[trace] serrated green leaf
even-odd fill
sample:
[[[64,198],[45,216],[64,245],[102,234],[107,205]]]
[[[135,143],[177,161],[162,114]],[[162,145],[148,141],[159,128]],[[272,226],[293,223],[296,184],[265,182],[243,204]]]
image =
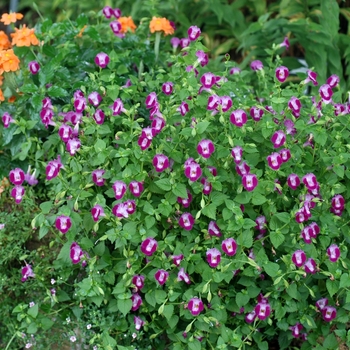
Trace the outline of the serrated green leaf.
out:
[[[270,261],[263,265],[265,271],[270,277],[274,277],[277,276],[278,272],[278,271],[280,267],[277,263],[274,263]]]
[[[281,232],[277,233],[276,231],[271,231],[270,234],[270,240],[272,244],[275,248],[278,248],[285,240],[285,236]]]
[[[187,190],[185,185],[180,183],[176,183],[172,189],[173,194],[177,196],[177,197],[184,198],[188,198]]]
[[[38,309],[38,304],[33,305],[35,306],[29,307],[27,314],[34,318],[36,318],[37,317],[39,308]]]
[[[165,179],[162,179],[155,181],[155,184],[161,189],[165,191],[170,191],[171,189],[171,184],[169,179],[167,178],[163,178]]]
[[[335,280],[333,280],[327,279],[326,283],[326,287],[330,296],[331,297],[339,291],[339,281]]]
[[[117,305],[120,312],[125,316],[128,314],[132,307],[132,301],[129,299],[118,299],[117,301]]]
[[[202,210],[203,215],[204,215],[214,220],[216,220],[216,211],[217,207],[212,203],[207,206],[205,206]]]

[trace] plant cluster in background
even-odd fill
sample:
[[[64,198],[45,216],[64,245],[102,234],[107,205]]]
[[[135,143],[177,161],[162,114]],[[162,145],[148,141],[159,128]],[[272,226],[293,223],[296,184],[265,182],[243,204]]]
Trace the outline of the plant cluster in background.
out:
[[[45,18],[34,27],[38,45],[13,48],[21,68],[14,73],[4,71],[5,81],[10,77],[9,96],[16,96],[15,101],[1,103],[3,152],[8,155],[10,169],[4,175],[2,198],[11,215],[2,215],[0,235],[8,271],[3,274],[1,285],[7,296],[9,288],[3,281],[11,280],[11,293],[23,299],[0,297],[4,317],[0,342],[5,347],[47,348],[61,342],[78,347],[82,345],[95,349],[203,349],[267,349],[271,348],[332,349],[350,341],[348,326],[350,303],[348,266],[349,220],[349,106],[340,88],[343,80],[336,74],[326,75],[314,68],[296,76],[281,58],[291,47],[283,32],[269,49],[264,49],[265,60],[252,59],[248,68],[240,67],[226,55],[224,61],[213,65],[200,26],[193,22],[177,37],[177,25],[155,12],[156,2],[152,1],[149,15],[138,22],[110,5],[97,13],[80,14],[76,19],[54,23]],[[19,240],[15,222],[24,227],[25,232]]]

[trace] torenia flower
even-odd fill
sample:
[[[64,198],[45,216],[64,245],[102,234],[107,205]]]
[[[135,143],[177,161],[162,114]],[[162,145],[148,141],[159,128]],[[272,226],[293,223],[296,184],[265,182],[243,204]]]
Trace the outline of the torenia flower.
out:
[[[11,170],[9,174],[9,179],[12,184],[16,185],[20,185],[24,182],[25,178],[25,174],[23,170],[19,168],[14,168],[16,169]]]
[[[38,182],[38,181],[35,175],[36,174],[36,170],[35,168],[32,174],[31,171],[31,166],[29,166],[26,174],[25,175],[25,181],[31,186],[35,186]]]
[[[320,310],[323,310],[324,309],[327,304],[328,306],[328,299],[326,298],[321,298],[323,299],[319,299],[316,303],[316,307]]]
[[[196,26],[192,26],[188,29],[187,34],[188,32],[188,37],[191,41],[195,41],[200,36],[201,32],[200,28],[199,28]]]
[[[232,106],[232,100],[230,96],[221,96],[220,99],[220,103],[222,112],[227,112]]]
[[[97,222],[100,218],[105,216],[104,210],[103,207],[97,204],[91,209],[91,213],[94,221]]]
[[[208,99],[207,110],[213,110],[217,109],[218,105],[220,104],[221,100],[219,96],[215,94],[211,95],[210,95]]]
[[[232,124],[236,125],[238,127],[242,127],[247,121],[247,116],[244,110],[240,109],[233,111],[230,116],[230,120]]]
[[[255,71],[258,71],[263,69],[264,68],[263,63],[259,60],[254,60],[256,61],[252,61],[250,65],[251,69]]]
[[[327,305],[322,309],[322,313],[323,319],[327,322],[329,322],[332,321],[335,317],[336,319],[337,311],[334,307]]]
[[[305,252],[302,250],[298,250],[294,252],[292,256],[292,262],[298,267],[302,267],[305,263],[307,258]]]
[[[213,73],[209,72],[205,72],[200,79],[200,81],[203,87],[209,89],[216,83],[216,77]]]
[[[167,280],[169,276],[169,273],[166,271],[162,269],[159,269],[155,274],[155,278],[160,285],[164,285]]]
[[[170,21],[165,18],[161,18],[153,17],[151,21],[150,22],[149,29],[150,27],[150,32],[153,33],[163,31],[165,35],[170,35],[174,34],[174,29],[170,22]]]
[[[222,249],[228,256],[232,256],[236,254],[237,246],[237,245],[236,241],[232,238],[228,238],[224,240],[223,239],[221,247]]]
[[[238,146],[237,146],[232,149],[231,154],[234,159],[234,161],[236,164],[240,164],[242,160],[243,151],[242,147]]]
[[[321,86],[319,90],[319,93],[324,103],[329,104],[331,101],[332,103],[332,98],[333,92],[330,86],[331,85],[325,84]]]
[[[191,282],[189,276],[185,271],[184,268],[180,268],[179,272],[178,273],[177,280],[179,281],[183,281],[188,284],[192,283]]]
[[[117,20],[115,21],[110,22],[110,25],[109,23],[111,30],[112,28],[113,33],[117,35],[119,34],[122,28],[121,23]]]
[[[254,106],[250,108],[250,115],[254,121],[260,121],[264,113],[265,112],[261,109],[255,106]]]
[[[59,128],[58,133],[62,141],[66,143],[68,142],[72,135],[73,131],[72,127],[66,124],[62,124]]]
[[[273,152],[275,153],[270,154],[267,158],[268,163],[269,167],[273,170],[278,170],[280,167],[282,163],[282,159],[279,153]]]
[[[326,82],[332,89],[336,87],[339,84],[340,80],[338,76],[336,75],[331,75],[327,80]]]
[[[144,287],[144,284],[145,276],[141,275],[134,275],[132,279],[132,283],[140,290]]]
[[[335,244],[331,244],[327,249],[327,254],[331,262],[335,262],[339,259],[340,255],[340,251],[339,247]]]
[[[121,25],[121,29],[120,32],[123,33],[127,33],[128,30],[132,31],[130,32],[135,32],[135,30],[137,27],[134,22],[131,16],[127,17],[120,17],[118,20]]]
[[[113,112],[113,116],[119,115],[123,112],[124,114],[127,110],[124,107],[122,100],[119,98],[117,98],[114,102],[111,108]]]
[[[197,62],[203,67],[207,65],[209,61],[208,56],[204,51],[200,50],[199,50],[197,51],[196,52]]]
[[[291,153],[289,149],[281,149],[279,152],[280,155],[283,163],[287,162],[291,157]]]
[[[170,42],[173,47],[174,53],[175,51],[179,46],[181,41],[180,39],[176,37],[172,37],[170,40]]]
[[[132,194],[136,197],[140,197],[143,191],[143,184],[141,182],[135,181],[131,181],[129,185],[129,189]]]
[[[208,231],[209,235],[218,237],[222,236],[221,232],[218,226],[215,221],[210,221],[208,227]]]
[[[237,173],[239,176],[243,176],[249,174],[250,170],[250,168],[248,164],[244,161],[243,162],[237,165],[236,165],[235,169]]]
[[[105,6],[102,11],[104,15],[107,19],[110,19],[113,14],[113,9],[109,6]]]
[[[243,187],[248,191],[253,191],[256,187],[258,184],[258,180],[256,175],[254,174],[245,174],[247,175],[243,175],[242,180]]]
[[[333,209],[342,210],[344,210],[345,202],[344,197],[342,195],[338,194],[339,195],[336,195],[332,198],[331,203]]]
[[[145,102],[146,108],[150,109],[150,108],[154,107],[157,103],[157,94],[155,92],[151,92],[146,98]]]
[[[22,203],[21,202],[25,193],[25,189],[24,187],[20,185],[17,185],[13,187],[10,194],[15,200],[16,204]]]
[[[206,255],[208,264],[212,267],[214,268],[218,266],[221,260],[221,254],[219,250],[215,248],[213,248],[208,250],[207,249]]]
[[[179,107],[178,106],[177,111],[179,111],[183,117],[184,116],[185,116],[189,110],[189,107],[187,103],[183,101]]]
[[[140,248],[142,253],[148,256],[152,256],[155,251],[156,251],[158,246],[158,242],[153,238],[151,237],[149,237],[142,241],[141,246]]]
[[[305,262],[304,266],[305,272],[308,273],[315,274],[317,269],[316,262],[315,263],[314,259],[310,258]]]
[[[179,254],[181,255],[173,255],[172,257],[173,263],[177,266],[179,266],[184,257],[183,254]]]
[[[135,328],[138,332],[145,323],[140,317],[136,316],[134,316],[134,320]]]
[[[102,99],[101,95],[97,92],[95,91],[93,92],[88,95],[88,99],[89,103],[93,105],[95,107],[99,106],[100,102],[101,104]]]
[[[199,142],[197,146],[197,151],[202,157],[206,158],[206,159],[210,157],[213,152],[215,151],[215,147],[212,141],[204,139]]]
[[[165,82],[162,86],[162,90],[164,94],[169,95],[173,92],[173,85],[175,85],[171,82]]]
[[[318,85],[317,80],[317,73],[310,70],[308,70],[307,73],[308,73],[308,77],[302,82],[305,84],[309,83],[307,82],[312,82],[314,86],[317,86]]]
[[[105,170],[101,169],[97,169],[93,171],[92,172],[92,181],[98,186],[103,186],[105,182],[105,179],[103,177]]]
[[[194,219],[191,213],[187,213],[187,212],[182,214],[179,220],[179,225],[184,229],[188,231],[190,231],[192,228],[194,224]]]
[[[278,148],[284,145],[284,144],[286,140],[286,136],[282,130],[278,130],[273,134],[271,138],[271,142],[273,143],[274,148]]]
[[[58,174],[60,170],[63,166],[61,162],[61,159],[59,155],[58,156],[56,160],[50,161],[46,167],[46,180],[50,180],[58,176]]]
[[[286,36],[281,44],[279,44],[279,47],[286,47],[287,51],[288,50],[290,45],[288,37]]]
[[[198,180],[201,177],[202,173],[202,169],[201,169],[199,164],[194,161],[188,164],[185,163],[185,168],[184,172],[186,177],[191,181],[193,182]]]
[[[14,120],[8,112],[5,112],[2,117],[2,121],[4,125],[4,128],[8,128],[10,123],[14,123],[15,122]]]
[[[271,313],[271,307],[269,303],[265,300],[262,300],[264,301],[258,303],[255,308],[254,310],[256,314],[257,317],[261,320],[263,320],[267,318]]]
[[[300,100],[297,98],[293,96],[289,101],[288,104],[289,109],[291,110],[293,115],[297,118],[300,116],[301,104]]]
[[[303,183],[304,183],[308,190],[313,190],[317,188],[318,183],[316,177],[313,173],[307,173],[302,179]]]
[[[202,177],[200,182],[203,184],[203,191],[202,189],[203,194],[208,195],[210,194],[212,190],[212,186],[210,182],[209,181],[208,182],[206,177]]]
[[[68,152],[69,152],[71,156],[74,156],[76,152],[80,149],[81,145],[81,141],[77,138],[72,138],[74,139],[69,139],[66,144],[66,148]]]
[[[241,70],[239,67],[232,67],[229,72],[230,75],[236,75],[240,74]]]
[[[127,185],[122,181],[115,181],[112,187],[113,187],[114,193],[115,193],[115,197],[117,200],[121,199],[124,195],[126,191],[127,187]]]
[[[58,230],[62,233],[64,234],[67,233],[71,226],[72,225],[71,218],[68,216],[61,215],[56,218],[55,225]]]
[[[177,198],[177,202],[181,204],[182,206],[186,208],[189,207],[189,206],[192,201],[192,195],[187,189],[187,198],[183,198],[179,197]]]
[[[279,82],[283,83],[287,78],[289,76],[289,72],[288,68],[284,66],[279,66],[281,67],[276,68],[275,75]]]
[[[188,304],[188,309],[191,313],[193,316],[197,316],[203,311],[204,307],[203,302],[198,298],[197,297],[190,299],[190,300]]]
[[[292,332],[292,336],[295,338],[299,338],[300,334],[300,333],[303,328],[302,324],[298,323],[297,323],[293,326],[289,327],[289,328]]]
[[[142,300],[141,296],[137,293],[134,293],[131,298],[132,304],[132,306],[131,310],[134,311],[138,310],[139,308],[142,304]]]
[[[251,323],[255,320],[257,316],[255,310],[251,311],[253,312],[248,313],[245,317],[245,321],[250,324]]]
[[[38,62],[36,61],[32,61],[28,63],[28,68],[33,75],[37,74],[39,72],[40,68],[40,66]]]
[[[154,166],[156,171],[159,172],[161,172],[168,168],[170,163],[168,157],[163,154],[156,154],[153,159],[153,166]]]
[[[101,52],[97,54],[95,58],[95,64],[102,68],[105,68],[108,64],[110,62],[110,58],[109,57],[106,53],[102,52]]]
[[[22,275],[22,277],[21,281],[24,282],[30,277],[34,278],[35,276],[35,275],[30,264],[26,264],[22,269],[21,271]]]
[[[73,264],[75,264],[79,263],[83,254],[83,252],[80,246],[75,242],[74,241],[71,245],[70,250],[70,259],[71,259]]]
[[[128,218],[129,216],[128,208],[126,204],[127,203],[117,203],[112,209],[112,214],[119,218]]]

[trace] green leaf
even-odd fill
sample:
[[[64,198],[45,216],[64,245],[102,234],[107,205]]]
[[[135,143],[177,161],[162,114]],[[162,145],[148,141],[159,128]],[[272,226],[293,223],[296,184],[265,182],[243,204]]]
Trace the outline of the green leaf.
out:
[[[286,290],[288,294],[288,295],[297,300],[300,300],[300,292],[299,294],[298,289],[296,283],[291,283]]]
[[[324,340],[322,345],[327,349],[339,349],[339,344],[334,334],[332,333],[331,333],[327,335],[327,336]]]
[[[154,293],[154,291],[150,290],[152,291],[149,291],[146,295],[145,293],[145,298],[147,302],[148,303],[154,307],[155,307],[156,303],[157,303]]]
[[[350,278],[348,274],[349,273],[343,273],[340,279],[339,289],[340,288],[346,288],[350,287]]]
[[[132,303],[131,299],[118,299],[117,304],[118,308],[123,315],[126,316],[126,314],[128,314],[132,307]]]
[[[98,153],[99,153],[105,150],[106,148],[106,142],[101,139],[98,139],[95,144],[94,147],[94,148],[97,154]]]
[[[261,205],[267,201],[267,198],[259,193],[257,192],[255,193],[253,193],[252,202],[255,205]]]
[[[44,331],[45,331],[49,329],[54,325],[54,321],[53,321],[50,319],[46,317],[42,318],[41,319],[41,326]]]
[[[335,280],[333,280],[327,279],[326,283],[326,287],[330,296],[331,297],[339,291],[339,281]]]
[[[104,276],[104,280],[108,283],[112,285],[116,284],[115,283],[115,275],[113,271],[108,271]]]
[[[174,307],[171,303],[170,305],[165,305],[164,307],[163,314],[166,318],[169,321],[173,315],[174,313]]]
[[[171,330],[172,329],[177,325],[177,324],[179,320],[179,317],[177,315],[173,315],[170,319],[167,319],[168,324]]]
[[[236,196],[234,200],[240,204],[246,204],[250,201],[252,196],[252,192],[242,191],[244,192],[242,192]]]
[[[50,97],[63,97],[68,96],[68,92],[64,89],[57,86],[53,86],[49,88],[47,92]]]
[[[270,240],[272,244],[275,248],[277,248],[285,241],[285,237],[283,233],[279,232],[278,234],[276,231],[271,231],[270,234]]]
[[[250,248],[253,244],[253,232],[251,231],[243,231],[239,236],[237,240],[238,245],[242,247]]]
[[[167,178],[163,178],[165,179],[162,179],[155,181],[155,184],[161,189],[165,191],[170,191],[171,189],[171,184],[169,179]]]
[[[202,209],[202,213],[206,216],[214,220],[216,220],[216,211],[217,207],[212,203],[207,206],[206,206]]]
[[[48,214],[50,211],[52,207],[53,203],[51,201],[48,201],[41,203],[40,206],[41,209],[43,214]]]
[[[238,307],[242,307],[248,304],[248,303],[250,299],[249,295],[248,294],[244,294],[240,292],[238,292],[236,296],[236,303]]]
[[[29,315],[34,318],[36,318],[38,314],[38,304],[33,305],[35,306],[29,307],[28,311],[28,315]]]
[[[196,123],[195,129],[196,127],[197,134],[201,134],[204,133],[204,132],[210,124],[210,122],[206,121],[202,121],[197,124]]]
[[[224,221],[228,221],[233,215],[233,212],[227,208],[224,208],[222,212],[223,217]]]
[[[188,198],[187,190],[185,185],[180,183],[176,183],[174,187],[172,189],[173,194],[177,196],[177,197],[184,198]]]
[[[27,333],[31,334],[35,334],[36,333],[38,328],[37,324],[33,322],[33,323],[30,324],[27,329]]]
[[[38,91],[38,87],[36,85],[32,84],[27,84],[23,85],[20,89],[21,92],[26,93],[34,93]]]
[[[270,261],[263,265],[265,271],[270,277],[274,277],[277,276],[278,272],[278,271],[280,267],[277,263],[274,263]]]

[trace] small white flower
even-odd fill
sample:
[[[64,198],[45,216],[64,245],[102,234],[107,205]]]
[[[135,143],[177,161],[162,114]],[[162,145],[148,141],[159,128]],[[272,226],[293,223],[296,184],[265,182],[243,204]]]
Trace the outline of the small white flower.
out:
[[[75,336],[71,336],[70,339],[71,342],[75,342],[76,341],[76,337]]]
[[[32,346],[32,344],[31,343],[27,343],[25,347],[27,349],[31,348]]]
[[[91,329],[92,325],[90,324],[89,323],[86,327],[87,329]]]
[[[137,338],[137,334],[135,333],[133,333],[132,336],[134,339]]]
[[[66,320],[67,324],[69,324],[71,320],[70,321],[70,317],[67,317]]]
[[[51,284],[54,285],[56,283],[55,279],[52,278],[51,280]]]
[[[4,229],[5,228],[5,224],[0,224],[0,230]]]
[[[34,306],[35,304],[33,301],[29,303],[29,306],[30,308]]]

